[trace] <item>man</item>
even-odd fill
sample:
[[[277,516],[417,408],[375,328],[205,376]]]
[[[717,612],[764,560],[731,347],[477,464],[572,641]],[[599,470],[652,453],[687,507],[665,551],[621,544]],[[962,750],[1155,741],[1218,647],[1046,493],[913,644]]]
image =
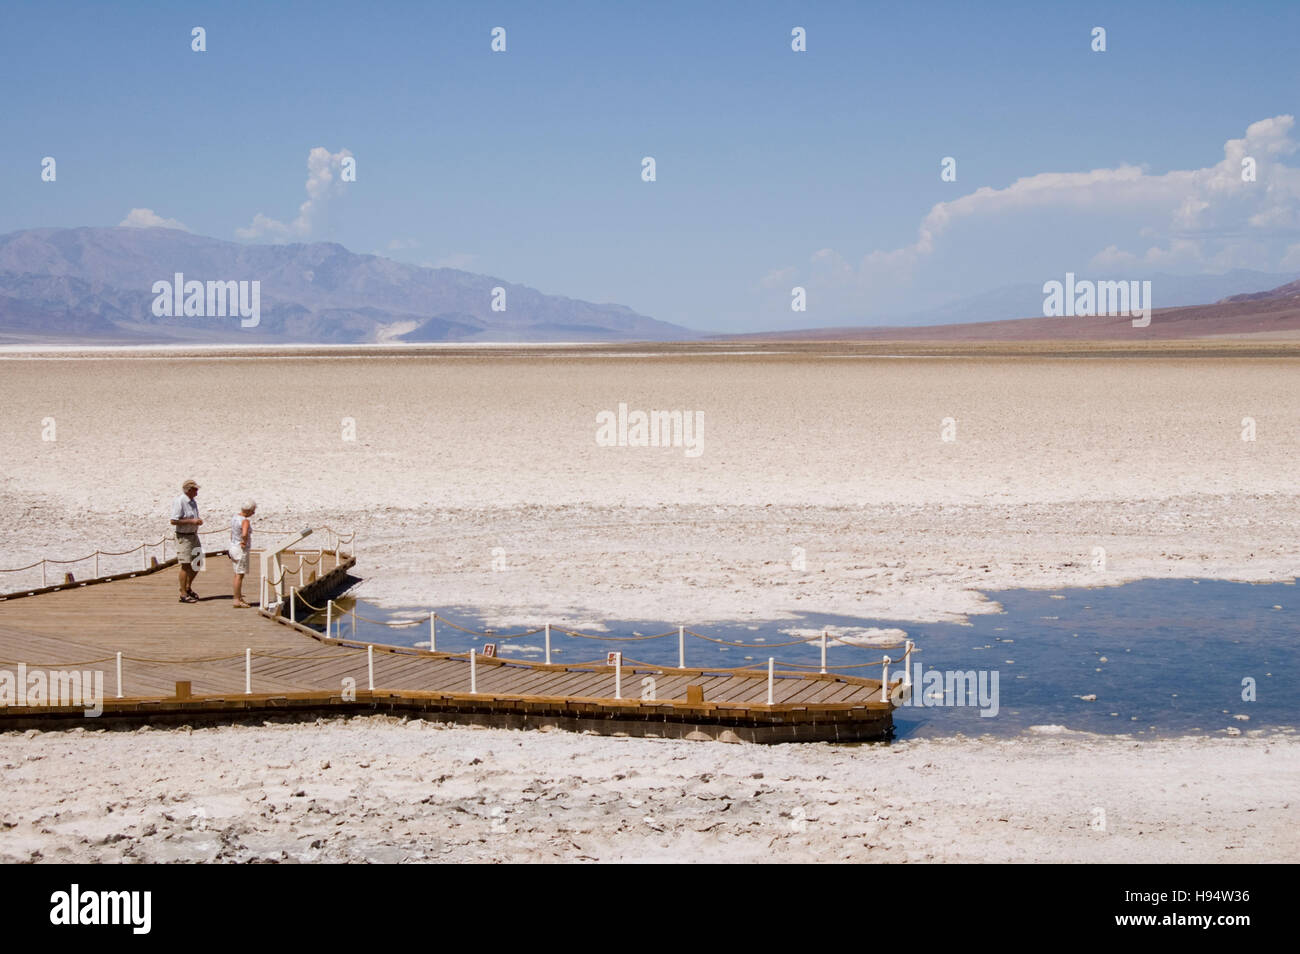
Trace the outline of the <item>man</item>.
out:
[[[175,499],[172,506],[170,523],[175,527],[180,590],[179,602],[195,603],[200,600],[191,588],[197,573],[192,564],[195,555],[203,551],[197,528],[203,524],[195,500],[200,486],[194,480],[186,480],[182,486],[182,494]]]
[[[249,567],[249,551],[251,547],[251,518],[256,512],[256,501],[248,500],[241,508],[240,513],[234,516],[231,523],[231,538],[229,554],[234,569],[233,584],[234,608],[250,608],[242,595],[242,584]]]

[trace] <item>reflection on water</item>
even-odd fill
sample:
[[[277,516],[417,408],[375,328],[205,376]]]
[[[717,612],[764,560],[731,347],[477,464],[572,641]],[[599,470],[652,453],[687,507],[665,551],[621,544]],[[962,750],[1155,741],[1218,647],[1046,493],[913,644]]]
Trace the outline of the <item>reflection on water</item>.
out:
[[[958,702],[960,693],[914,691],[912,702],[894,713],[898,736],[1017,735],[1032,726],[1061,726],[1071,730],[1142,737],[1289,730],[1300,727],[1300,591],[1294,583],[1252,584],[1207,580],[1148,580],[1107,588],[1003,591],[986,594],[1003,606],[1003,613],[970,617],[970,624],[924,624],[808,613],[777,622],[712,624],[691,627],[705,636],[747,646],[727,646],[686,635],[686,664],[695,667],[765,666],[770,655],[780,663],[820,664],[819,644],[773,645],[829,628],[832,636],[868,629],[904,629],[920,650],[913,658],[913,679],[922,691],[929,672],[952,673],[956,689],[966,681],[954,674],[970,672],[986,692],[996,686],[996,705],[924,704]],[[575,638],[552,627],[552,657],[558,663],[603,660],[609,650],[623,651],[625,659],[675,667],[679,657],[676,621],[607,622],[603,636],[626,640]],[[378,621],[419,620],[412,628],[395,629],[362,620],[357,622],[355,639],[409,646],[429,643],[428,609],[384,608],[343,599],[343,637],[352,638],[351,611]],[[461,652],[495,642],[499,656],[540,661],[544,654],[543,632],[509,638],[525,627],[513,627],[487,638],[465,633],[440,620],[436,632],[438,650]],[[831,644],[826,655],[832,668],[901,656],[902,649]],[[437,613],[469,629],[486,630],[483,612],[467,607],[437,607]],[[839,671],[878,678],[881,670],[874,666]],[[324,617],[313,617],[308,624],[323,630]],[[664,638],[627,640],[662,633]]]

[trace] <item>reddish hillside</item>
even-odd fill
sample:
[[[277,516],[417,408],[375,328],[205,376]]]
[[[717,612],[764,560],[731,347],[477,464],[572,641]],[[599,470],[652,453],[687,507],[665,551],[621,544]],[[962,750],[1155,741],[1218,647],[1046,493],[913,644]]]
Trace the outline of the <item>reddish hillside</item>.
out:
[[[1129,317],[1034,317],[986,322],[912,327],[903,326],[826,328],[763,333],[728,337],[755,339],[868,341],[873,340],[946,341],[1016,341],[1031,340],[1184,339],[1217,336],[1277,334],[1289,337],[1300,336],[1300,280],[1269,291],[1235,296],[1214,304],[1154,310],[1147,328],[1134,327]]]
[[[1231,303],[1255,301],[1285,300],[1289,299],[1293,301],[1300,300],[1300,279],[1274,289],[1262,292],[1234,295],[1223,299],[1221,303]]]

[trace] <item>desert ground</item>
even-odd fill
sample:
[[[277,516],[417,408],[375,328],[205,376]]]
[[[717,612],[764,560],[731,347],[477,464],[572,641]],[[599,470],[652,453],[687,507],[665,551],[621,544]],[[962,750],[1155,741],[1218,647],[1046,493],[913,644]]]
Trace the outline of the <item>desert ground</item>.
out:
[[[1140,577],[1203,576],[1253,580],[1291,579],[1300,563],[1300,487],[1294,466],[1300,437],[1300,354],[1268,358],[864,356],[849,347],[785,353],[775,348],[736,354],[579,350],[451,353],[418,357],[135,358],[0,360],[0,435],[7,457],[0,484],[0,529],[6,566],[120,548],[168,533],[167,509],[185,477],[198,479],[208,528],[223,528],[244,497],[258,499],[257,529],[293,530],[307,524],[358,530],[360,596],[393,605],[478,606],[523,619],[770,619],[795,609],[934,621],[994,609],[974,588],[1107,584]],[[597,446],[596,414],[628,408],[703,412],[702,449]],[[1242,441],[1243,418],[1255,421],[1255,441]],[[952,418],[956,440],[941,441],[944,418]],[[1106,570],[1094,569],[1094,547],[1105,548]],[[57,440],[41,440],[49,418]],[[800,547],[807,569],[791,568]]]
[[[168,730],[0,734],[8,797],[0,815],[0,861],[72,862],[593,861],[1132,862],[1294,862],[1300,850],[1295,820],[1300,771],[1296,739],[1209,739],[1151,742],[1053,736],[1015,740],[907,741],[887,746],[727,745],[444,726],[434,723],[368,717],[315,724]]]
[[[337,351],[257,357],[238,353],[1,355],[0,566],[126,547],[167,534],[167,508],[184,478],[195,477],[208,527],[223,527],[246,496],[259,500],[255,532],[326,525],[357,533],[359,596],[390,606],[478,606],[500,622],[777,619],[796,610],[926,621],[998,610],[982,592],[1012,586],[1108,585],[1147,576],[1291,580],[1300,564],[1300,355],[1285,343],[1244,355],[1231,349],[1024,355],[952,351],[905,358],[844,345],[671,348],[465,348],[402,355]],[[1142,742],[1040,733],[1013,740],[908,741],[889,747],[753,747],[404,726],[360,719],[350,723],[133,733],[4,734],[0,746],[12,783],[0,853],[15,858],[287,858],[823,858],[1131,860],[1296,859],[1294,792],[1300,751],[1291,736]],[[702,448],[598,446],[597,413],[627,408],[703,413]],[[1106,808],[1108,829],[1089,828],[1093,807]],[[83,788],[87,758],[105,773]],[[198,806],[209,820],[198,831],[187,813]]]

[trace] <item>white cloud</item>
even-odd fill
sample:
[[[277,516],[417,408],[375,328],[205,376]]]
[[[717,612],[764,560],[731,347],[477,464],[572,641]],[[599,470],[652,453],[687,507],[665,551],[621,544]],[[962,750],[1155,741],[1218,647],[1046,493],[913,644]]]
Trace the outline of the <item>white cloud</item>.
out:
[[[1138,265],[1140,261],[1140,257],[1131,252],[1125,251],[1112,244],[1096,254],[1090,261],[1090,265],[1095,268],[1125,268]]]
[[[770,272],[759,281],[759,287],[764,289],[781,288],[788,288],[797,275],[799,270],[793,266],[781,269],[777,269]]]
[[[433,267],[467,270],[478,260],[478,256],[470,253],[456,252],[438,259],[435,263]]]
[[[1300,225],[1300,169],[1281,162],[1300,147],[1292,137],[1294,116],[1280,115],[1249,124],[1244,137],[1223,143],[1223,160],[1209,167],[1153,174],[1132,163],[1083,172],[1045,172],[1019,179],[1004,188],[981,187],[961,197],[934,205],[919,223],[916,241],[895,249],[871,251],[853,265],[832,249],[817,250],[806,267],[772,270],[761,284],[775,278],[836,287],[851,307],[860,308],[902,293],[940,249],[955,254],[967,236],[949,236],[956,224],[969,219],[983,232],[993,227],[1007,228],[1027,246],[1075,237],[1085,225],[1089,234],[1111,232],[1115,240],[1092,257],[1093,266],[1179,266],[1216,269],[1240,266],[1271,268],[1295,261],[1294,244],[1283,251],[1284,243]],[[1256,182],[1242,181],[1242,162],[1248,156],[1256,161]]]
[[[133,208],[119,224],[119,227],[146,228],[168,228],[186,231],[192,231],[178,220],[161,217],[151,209],[143,208]]]
[[[1141,255],[1120,249],[1115,245],[1110,245],[1092,258],[1089,264],[1095,268],[1116,268],[1121,269],[1144,266],[1169,268],[1175,266],[1205,264],[1206,258],[1202,243],[1194,239],[1172,239],[1168,247],[1151,246]]]
[[[324,147],[319,146],[310,150],[307,161],[308,175],[306,182],[307,199],[301,204],[297,217],[287,224],[258,212],[249,227],[236,229],[236,236],[246,239],[268,238],[276,242],[310,237],[317,221],[331,198],[341,187],[339,176],[343,159],[353,155],[345,148],[333,154]]]

